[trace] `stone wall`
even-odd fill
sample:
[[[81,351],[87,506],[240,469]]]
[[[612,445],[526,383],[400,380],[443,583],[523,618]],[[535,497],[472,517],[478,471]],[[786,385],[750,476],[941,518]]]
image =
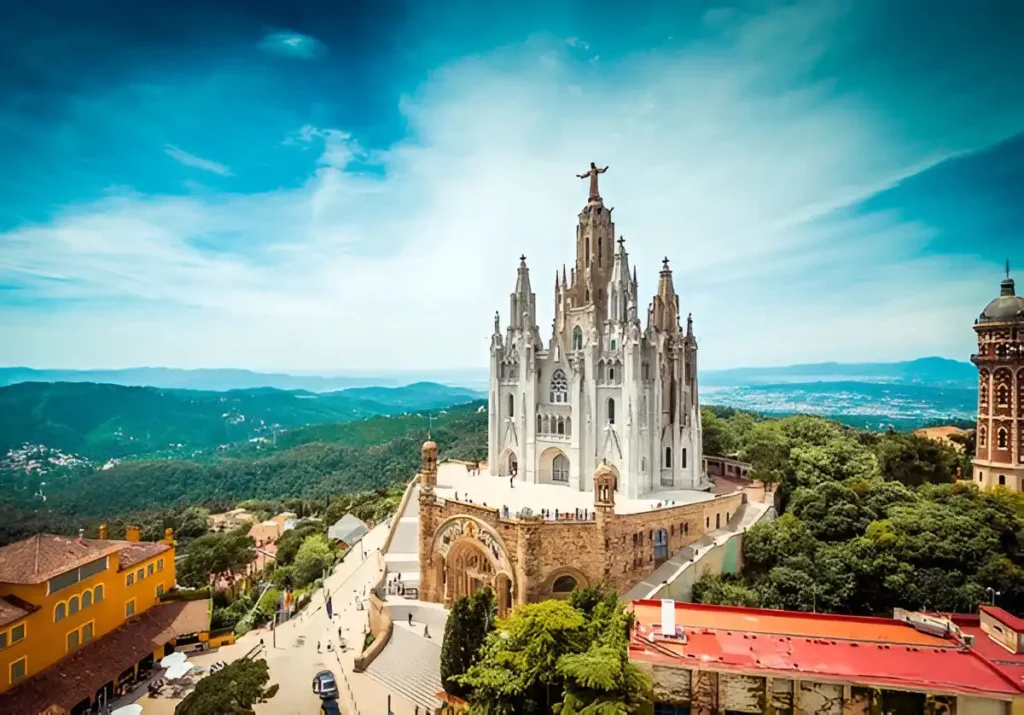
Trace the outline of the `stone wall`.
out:
[[[498,508],[436,498],[433,494],[421,496],[420,508],[421,599],[442,603],[444,592],[441,555],[437,553],[437,540],[441,531],[456,520],[471,520],[497,537],[500,548],[512,567],[514,603],[531,602],[558,595],[552,592],[553,583],[561,576],[571,576],[578,585],[591,586],[604,582],[622,593],[650,573],[669,556],[726,522],[736,513],[745,498],[741,492],[701,502],[670,506],[634,514],[612,514],[608,508],[595,508],[596,518],[586,521],[555,521],[536,519],[502,519]],[[666,546],[655,554],[655,544],[662,529]]]

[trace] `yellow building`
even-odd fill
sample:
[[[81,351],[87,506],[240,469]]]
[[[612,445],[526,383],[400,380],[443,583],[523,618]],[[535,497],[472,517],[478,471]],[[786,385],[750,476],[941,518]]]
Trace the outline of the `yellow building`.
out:
[[[106,690],[108,699],[119,689],[120,682],[134,677],[136,666],[151,664],[175,637],[209,629],[208,601],[160,604],[160,596],[175,586],[175,549],[170,529],[162,542],[141,542],[139,527],[128,527],[125,540],[108,540],[105,526],[100,529],[100,540],[43,534],[0,548],[0,712],[37,713],[53,705],[68,712],[78,712]]]

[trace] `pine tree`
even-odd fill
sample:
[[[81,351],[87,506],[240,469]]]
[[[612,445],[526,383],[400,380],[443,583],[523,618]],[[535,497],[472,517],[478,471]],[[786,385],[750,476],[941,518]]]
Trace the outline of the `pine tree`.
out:
[[[446,625],[441,654],[440,672],[443,685],[447,693],[460,696],[465,693],[465,688],[457,682],[457,677],[463,675],[479,658],[481,648],[488,633],[494,629],[495,615],[495,601],[493,593],[489,588],[479,589],[472,597],[464,597],[456,600]]]

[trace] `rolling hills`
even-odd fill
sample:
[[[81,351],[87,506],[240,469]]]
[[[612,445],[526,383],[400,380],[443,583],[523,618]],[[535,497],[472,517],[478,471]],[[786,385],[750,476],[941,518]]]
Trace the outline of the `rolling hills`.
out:
[[[0,388],[0,455],[26,444],[39,445],[95,461],[154,454],[175,457],[191,457],[194,453],[232,443],[273,441],[278,431],[310,424],[345,422],[376,416],[437,409],[478,399],[476,391],[430,383],[419,383],[396,388],[362,388],[322,393],[261,388],[221,392],[134,387],[108,384],[24,382]]]

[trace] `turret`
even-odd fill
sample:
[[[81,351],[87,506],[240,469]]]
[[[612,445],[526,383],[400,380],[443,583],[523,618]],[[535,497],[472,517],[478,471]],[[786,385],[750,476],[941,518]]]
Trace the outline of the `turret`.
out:
[[[613,322],[620,323],[626,322],[629,318],[629,311],[630,305],[635,306],[634,282],[630,275],[628,255],[624,247],[625,239],[620,237],[618,241],[618,249],[615,255],[608,287],[606,310],[607,319]]]
[[[658,291],[653,300],[651,310],[649,314],[649,321],[653,324],[653,328],[658,331],[673,333],[677,332],[679,328],[678,311],[678,297],[675,293],[671,269],[669,267],[669,260],[666,256],[663,261],[663,266],[659,276]]]

